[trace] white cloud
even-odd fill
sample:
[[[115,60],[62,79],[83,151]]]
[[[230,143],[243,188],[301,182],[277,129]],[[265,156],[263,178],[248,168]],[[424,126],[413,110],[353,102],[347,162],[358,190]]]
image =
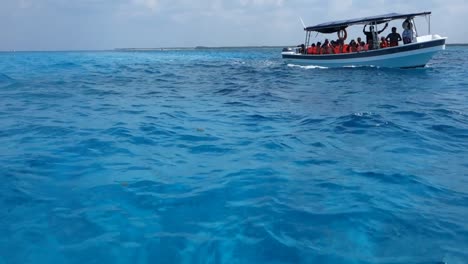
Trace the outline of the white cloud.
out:
[[[51,49],[65,49],[74,48],[83,49],[108,48],[128,46],[148,47],[167,46],[178,46],[251,45],[284,45],[303,41],[304,34],[298,18],[302,17],[307,25],[311,25],[334,20],[396,12],[404,12],[433,11],[432,22],[432,32],[449,37],[449,42],[468,42],[468,28],[464,26],[465,17],[468,12],[468,2],[464,0],[431,0],[421,1],[399,0],[376,0],[372,1],[356,0],[252,0],[204,0],[200,1],[186,0],[81,0],[77,1],[63,0],[0,0],[0,30],[4,37],[0,44],[0,50],[8,49],[35,49],[38,43]],[[60,42],[53,39],[59,36],[70,36],[69,38],[60,38]],[[418,29],[426,32],[423,22]],[[355,34],[360,34],[360,28],[356,28]]]
[[[157,0],[133,0],[133,2],[134,4],[144,6],[146,8],[147,8],[152,11],[156,11],[159,6],[159,1]]]

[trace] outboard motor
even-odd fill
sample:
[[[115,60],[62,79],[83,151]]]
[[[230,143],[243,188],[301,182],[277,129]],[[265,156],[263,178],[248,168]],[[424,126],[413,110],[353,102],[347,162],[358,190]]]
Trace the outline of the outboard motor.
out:
[[[283,47],[282,52],[290,52],[293,50],[291,48],[287,47],[288,48],[284,48]]]

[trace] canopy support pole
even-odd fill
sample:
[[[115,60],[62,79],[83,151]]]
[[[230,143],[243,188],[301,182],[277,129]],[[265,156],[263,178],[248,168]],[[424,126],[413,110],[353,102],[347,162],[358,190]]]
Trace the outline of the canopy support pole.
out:
[[[305,46],[306,50],[309,45],[310,41],[310,36],[311,32],[310,31],[306,31],[306,35]]]
[[[379,31],[377,22],[373,22],[375,32],[374,33],[375,38],[373,42],[373,47],[371,48],[375,49],[379,49],[380,45],[380,43],[378,31]]]
[[[428,34],[431,35],[431,15],[428,15]]]
[[[416,33],[415,36],[416,37],[420,36],[418,34],[418,32],[414,18],[412,18],[411,21],[414,27],[415,33]]]

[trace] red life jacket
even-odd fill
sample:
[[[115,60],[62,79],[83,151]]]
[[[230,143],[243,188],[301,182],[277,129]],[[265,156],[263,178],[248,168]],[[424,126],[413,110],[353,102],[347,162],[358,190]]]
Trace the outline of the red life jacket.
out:
[[[350,51],[349,50],[349,46],[346,44],[344,44],[342,49],[342,53],[349,53]]]
[[[337,54],[341,53],[340,50],[340,46],[336,46],[332,49],[334,49],[334,53]]]

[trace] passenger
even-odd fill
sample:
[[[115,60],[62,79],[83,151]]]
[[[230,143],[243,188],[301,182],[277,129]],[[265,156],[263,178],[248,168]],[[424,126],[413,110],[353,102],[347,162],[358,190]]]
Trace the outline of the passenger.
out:
[[[342,39],[341,42],[341,49],[342,53],[349,53],[349,46],[343,42],[345,41]]]
[[[358,45],[358,42],[356,46],[357,52],[361,52],[364,51],[364,45],[362,45],[363,42],[359,43]]]
[[[334,40],[331,40],[330,45],[330,49],[331,47],[330,52],[331,50],[330,54],[335,54],[335,48],[336,44]]]
[[[321,53],[324,54],[332,54],[332,49],[330,43],[328,39],[325,39],[325,41],[323,45],[322,44]]]
[[[338,53],[342,53],[342,48],[343,44],[342,46],[343,42],[341,38],[340,40],[339,37],[335,42],[338,48],[339,52],[334,52],[338,54]]]
[[[348,47],[348,53],[356,52],[357,51],[356,47],[356,43],[354,39],[353,39],[349,42]]]
[[[340,39],[339,42],[339,46],[338,44],[339,49],[339,53],[347,53],[347,45],[345,44],[343,39]]]
[[[397,29],[396,27],[392,27],[392,33],[389,34],[386,39],[388,41],[389,45],[389,47],[394,47],[399,45],[399,41],[402,41],[402,38],[400,34],[398,32],[397,34]]]
[[[299,53],[301,54],[305,54],[306,49],[305,51],[305,45],[303,44],[301,44],[296,47],[299,47]]]
[[[376,32],[374,29],[374,26],[370,26],[370,31],[365,31],[367,25],[364,26],[363,31],[363,32],[366,36],[366,41],[368,45],[369,49],[377,49],[378,47],[378,34],[380,34],[388,27],[388,23],[386,23],[384,28],[381,30]]]
[[[406,44],[412,43],[414,39],[415,33],[414,31],[412,22],[408,19],[406,20],[405,20],[403,24],[404,30],[402,34],[403,39],[403,43]]]
[[[359,46],[358,44],[358,49],[357,47],[358,52],[367,51],[369,50],[369,45],[367,44],[363,41],[362,40]]]
[[[381,37],[380,48],[387,48],[388,46],[388,44],[385,38],[386,37]]]
[[[333,53],[336,54],[340,54],[341,52],[341,48],[340,41],[334,41],[333,49]]]
[[[314,54],[315,52],[315,44],[313,43],[307,50],[307,54]]]
[[[322,54],[321,51],[321,46],[322,46],[321,42],[317,42],[316,47],[316,55],[321,55]]]

